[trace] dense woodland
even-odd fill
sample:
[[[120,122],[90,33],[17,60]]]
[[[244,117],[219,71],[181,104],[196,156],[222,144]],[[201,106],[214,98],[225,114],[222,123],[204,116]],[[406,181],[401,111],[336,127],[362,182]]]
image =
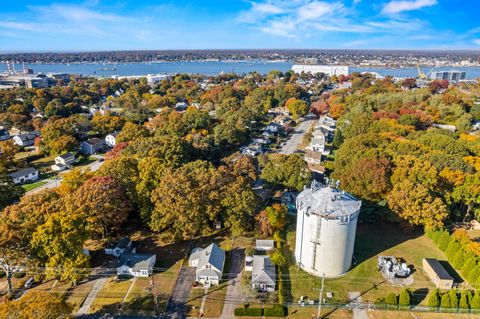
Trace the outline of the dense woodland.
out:
[[[375,80],[369,75],[352,74],[349,78],[332,78],[333,82],[351,81],[353,88],[334,91],[325,90],[328,84],[318,79],[301,86],[297,80],[310,80],[308,75],[297,76],[291,73],[272,72],[265,76],[255,73],[242,77],[232,74],[205,79],[181,74],[150,87],[144,80],[130,81],[104,80],[78,78],[48,89],[30,89],[20,88],[0,91],[0,124],[7,128],[41,131],[41,136],[36,142],[41,156],[54,155],[76,150],[80,141],[87,136],[100,136],[117,131],[117,146],[107,153],[105,162],[96,173],[73,170],[65,175],[60,188],[22,197],[20,189],[9,180],[7,172],[27,164],[15,158],[16,148],[10,141],[1,142],[0,199],[0,256],[8,279],[18,270],[14,265],[23,264],[46,268],[46,276],[76,282],[88,273],[90,259],[81,252],[86,240],[117,237],[126,221],[137,221],[171,242],[214,234],[217,223],[234,235],[253,230],[257,220],[261,233],[271,235],[284,226],[283,218],[278,218],[280,208],[265,210],[251,186],[260,176],[272,190],[302,190],[312,178],[301,156],[272,154],[256,159],[240,155],[237,151],[268,122],[268,111],[277,107],[287,107],[294,119],[307,113],[310,106],[315,113],[328,113],[339,120],[333,143],[334,155],[326,163],[332,177],[339,180],[342,188],[364,200],[364,220],[384,218],[430,229],[441,229],[450,222],[467,221],[480,216],[480,137],[468,133],[474,120],[480,120],[480,105],[473,103],[480,90],[479,86],[456,87],[444,82],[432,82],[427,88],[417,88],[413,78],[395,84],[391,79]],[[111,111],[88,118],[83,107],[97,104],[108,106]],[[175,112],[175,103],[183,101],[200,104],[200,108],[191,106],[184,112]],[[434,128],[433,123],[456,125],[457,132]]]

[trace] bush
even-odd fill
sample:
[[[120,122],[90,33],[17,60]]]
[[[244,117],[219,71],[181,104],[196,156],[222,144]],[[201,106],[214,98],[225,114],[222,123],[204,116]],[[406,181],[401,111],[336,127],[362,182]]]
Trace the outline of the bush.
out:
[[[261,308],[236,308],[234,311],[235,316],[245,316],[258,317],[263,316],[263,309]]]
[[[470,305],[469,305],[472,298],[472,295],[470,291],[461,290],[461,295],[459,303],[459,307],[463,309],[469,309],[470,307]]]
[[[396,294],[394,293],[390,293],[386,295],[385,299],[385,303],[389,305],[398,305],[398,299]]]
[[[433,307],[436,308],[440,306],[440,294],[438,289],[435,289],[430,295],[428,298],[427,304],[429,307]]]
[[[445,251],[446,250],[448,245],[450,241],[450,233],[449,235],[448,231],[444,231],[440,236],[438,240],[438,247],[443,251]]]
[[[476,291],[476,292],[472,299],[470,303],[470,308],[473,309],[480,309],[480,291]]]
[[[440,303],[441,308],[451,308],[451,299],[449,293],[444,293],[441,298],[441,305]]]
[[[282,317],[286,316],[286,310],[284,306],[280,305],[276,305],[272,308],[265,308],[264,311],[264,316],[269,317]]]
[[[455,309],[459,307],[459,302],[458,298],[457,291],[456,289],[453,289],[449,291],[450,303],[451,308],[455,308]]]
[[[18,279],[21,278],[25,277],[26,275],[26,273],[24,272],[17,272],[15,273],[14,273],[13,277]]]
[[[399,297],[399,305],[402,306],[410,306],[411,302],[411,295],[409,290],[408,289],[404,289],[400,292]]]

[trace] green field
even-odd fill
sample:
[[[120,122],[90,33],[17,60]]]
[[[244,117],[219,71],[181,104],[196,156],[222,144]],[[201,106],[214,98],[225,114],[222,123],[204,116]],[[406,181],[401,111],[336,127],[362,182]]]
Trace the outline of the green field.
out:
[[[22,188],[27,192],[42,186],[48,183],[48,181],[46,181],[42,180],[44,181],[39,181],[34,183],[26,184],[22,185]]]

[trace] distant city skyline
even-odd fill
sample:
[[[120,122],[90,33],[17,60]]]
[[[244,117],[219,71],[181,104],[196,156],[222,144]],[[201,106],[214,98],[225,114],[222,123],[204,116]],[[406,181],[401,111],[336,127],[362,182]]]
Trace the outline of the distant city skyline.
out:
[[[189,1],[185,0],[167,1],[100,0],[74,1],[19,0],[0,7],[0,52],[80,51],[190,49],[287,49],[291,48],[320,49],[386,49],[443,50],[480,49],[480,24],[477,19],[480,5],[476,0],[459,1],[455,0],[340,0],[327,1],[307,0],[221,0]]]

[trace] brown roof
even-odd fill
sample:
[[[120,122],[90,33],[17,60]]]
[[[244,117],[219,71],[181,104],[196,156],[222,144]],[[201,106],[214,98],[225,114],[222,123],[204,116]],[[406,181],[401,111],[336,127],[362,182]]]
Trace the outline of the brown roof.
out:
[[[320,152],[316,152],[308,150],[307,150],[305,154],[305,158],[312,158],[316,160],[321,160],[321,158],[322,154]]]
[[[318,164],[314,164],[308,163],[308,166],[310,170],[317,173],[324,174],[325,170],[325,167],[322,165]]]

